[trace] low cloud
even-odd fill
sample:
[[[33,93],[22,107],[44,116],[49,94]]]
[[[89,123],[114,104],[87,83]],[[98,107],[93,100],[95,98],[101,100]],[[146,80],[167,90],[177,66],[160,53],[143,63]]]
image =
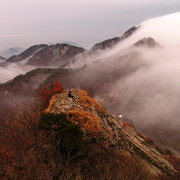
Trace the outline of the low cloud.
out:
[[[24,74],[29,71],[35,68],[31,66],[27,66],[23,64],[25,63],[22,62],[20,63],[12,63],[6,66],[0,66],[0,83],[4,83],[12,79],[18,75],[20,74]]]
[[[138,130],[151,137],[166,148],[168,148],[179,154],[180,154],[180,147],[179,143],[180,137],[180,113],[179,109],[180,105],[180,55],[179,51],[180,47],[180,39],[179,35],[180,29],[180,13],[176,13],[170,15],[145,21],[140,26],[139,30],[126,40],[118,44],[113,48],[96,54],[87,58],[82,57],[71,67],[80,67],[87,63],[90,63],[81,75],[81,81],[85,81],[90,84],[94,84],[98,91],[96,94],[96,98],[106,105],[110,110],[116,114],[120,113],[133,120]],[[161,45],[155,48],[139,47],[135,47],[132,45],[141,39],[151,36],[153,39]]]
[[[151,137],[166,148],[169,148],[180,155],[180,118],[180,113],[179,109],[180,105],[180,55],[179,51],[180,47],[180,38],[179,34],[180,30],[180,13],[176,13],[170,15],[148,20],[139,25],[140,28],[129,38],[121,42],[114,47],[105,51],[99,51],[94,54],[85,54],[78,56],[74,64],[71,64],[70,68],[77,68],[82,67],[86,64],[89,64],[77,74],[73,75],[73,82],[82,85],[86,84],[97,89],[95,96],[113,112],[116,114],[120,113],[133,120],[138,130]],[[23,67],[16,64],[12,64],[5,69],[1,68],[1,78],[8,79],[24,71]],[[161,46],[154,48],[138,47],[132,45],[145,37],[151,37]]]

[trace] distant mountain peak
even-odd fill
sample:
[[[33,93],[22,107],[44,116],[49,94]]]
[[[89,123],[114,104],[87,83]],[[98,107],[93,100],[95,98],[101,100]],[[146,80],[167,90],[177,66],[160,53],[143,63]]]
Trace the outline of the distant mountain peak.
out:
[[[136,26],[138,27],[134,26],[132,27],[124,33],[122,37],[119,39],[123,40],[129,37],[134,33],[135,33],[137,29],[139,29],[140,26]]]
[[[3,50],[0,51],[0,56],[7,58],[8,58],[14,55],[17,55],[24,51],[24,48],[18,47],[11,47],[11,48]]]
[[[138,47],[146,47],[153,48],[159,46],[159,44],[151,37],[146,37],[142,39],[135,43],[134,45]]]
[[[77,43],[68,41],[62,41],[57,43],[51,42],[50,42],[46,44],[51,46],[52,45],[62,44],[66,44],[74,46],[76,46],[80,47],[81,45]]]
[[[65,63],[66,64],[69,59],[82,52],[86,50],[82,48],[72,45],[65,43],[63,44],[59,44],[51,45],[43,44],[35,45],[30,47],[19,55],[15,55],[10,57],[7,61],[7,63],[18,62],[23,62],[23,64],[29,65],[37,67],[52,67],[62,65]]]
[[[124,123],[124,121],[117,117],[116,117],[97,103],[96,100],[90,97],[85,90],[77,89],[66,89],[63,93],[55,94],[51,99],[48,107],[45,111],[45,113],[52,113],[56,114],[65,113],[71,121],[76,124],[80,124],[85,139],[89,139],[90,142],[92,138],[98,143],[104,144],[104,148],[110,149],[112,151],[113,149],[125,153],[129,154],[130,153],[133,157],[137,156],[141,160],[142,160],[145,166],[152,171],[151,174],[161,174],[166,173],[170,175],[176,173],[175,169],[173,167],[153,145],[149,143],[147,139],[143,136],[136,132],[132,126],[128,124]],[[68,96],[70,92],[71,96]]]
[[[114,38],[103,41],[94,45],[92,48],[93,51],[100,49],[104,50],[102,49],[110,48],[119,42],[131,36],[139,27],[140,26],[136,27],[134,26],[131,28],[122,35],[124,36],[118,37],[114,37]]]

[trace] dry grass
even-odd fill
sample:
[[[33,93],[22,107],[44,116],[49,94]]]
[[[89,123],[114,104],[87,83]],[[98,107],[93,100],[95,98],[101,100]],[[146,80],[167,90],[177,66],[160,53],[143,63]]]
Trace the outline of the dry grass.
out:
[[[80,90],[80,94],[79,103],[83,106],[86,111],[86,109],[90,109],[94,108],[96,111],[103,113],[104,111],[104,109],[92,98],[91,98],[85,90]]]
[[[50,112],[52,106],[57,95],[58,94],[54,94],[50,100],[49,103],[48,107],[43,111],[46,113]]]
[[[83,111],[85,110],[78,109],[75,109],[68,111],[67,115],[68,114],[70,118],[73,123],[79,123],[83,128],[84,129],[88,132],[91,133],[95,138],[101,130],[100,121],[97,115],[93,114],[94,113]]]

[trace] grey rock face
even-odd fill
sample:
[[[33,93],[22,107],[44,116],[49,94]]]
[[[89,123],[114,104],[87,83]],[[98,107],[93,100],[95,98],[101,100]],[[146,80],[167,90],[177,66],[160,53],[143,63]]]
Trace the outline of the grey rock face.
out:
[[[103,141],[105,146],[109,148],[112,148],[116,150],[131,154],[133,157],[139,161],[142,161],[149,171],[153,174],[173,174],[176,172],[173,167],[168,161],[164,159],[162,155],[153,145],[149,144],[147,140],[138,134],[135,129],[130,126],[123,125],[122,121],[118,118],[105,109],[92,103],[96,103],[95,100],[90,103],[92,99],[88,97],[82,104],[82,95],[81,90],[75,90],[71,89],[72,94],[75,98],[69,98],[68,96],[69,90],[67,90],[63,93],[54,95],[50,102],[49,107],[44,112],[57,113],[69,113],[67,112],[74,109],[78,110],[82,110],[93,114],[97,116],[100,122],[101,130],[96,138],[98,142],[99,141]],[[87,131],[83,130],[86,136]]]

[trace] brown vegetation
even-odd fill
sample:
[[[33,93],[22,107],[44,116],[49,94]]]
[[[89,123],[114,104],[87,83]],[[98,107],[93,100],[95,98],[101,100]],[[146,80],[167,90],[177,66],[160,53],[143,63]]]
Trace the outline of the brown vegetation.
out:
[[[69,117],[73,123],[79,123],[83,128],[84,129],[95,137],[98,135],[101,130],[100,121],[97,115],[94,114],[90,112],[87,112],[81,109],[75,109],[68,111],[68,113],[67,113]]]
[[[170,162],[177,171],[180,172],[180,158],[176,156],[176,155],[172,153],[173,154],[166,155],[168,154],[164,154],[163,157]]]
[[[47,131],[39,128],[41,117],[40,104],[37,99],[28,99],[27,103],[17,104],[7,108],[0,109],[0,179],[35,179],[39,180],[44,179],[62,179],[97,180],[102,179],[117,180],[121,179],[132,180],[144,179],[148,180],[155,179],[166,179],[166,176],[158,177],[150,175],[146,168],[140,159],[133,157],[129,153],[118,152],[111,149],[98,139],[98,142],[90,141],[90,149],[88,156],[82,157],[82,153],[78,152],[75,154],[72,153],[72,146],[70,146],[69,142],[74,143],[74,137],[71,130],[75,133],[74,125],[80,124],[86,130],[95,137],[96,137],[101,130],[100,122],[98,116],[88,111],[80,109],[74,109],[68,112],[68,116],[74,124],[69,123],[69,129],[66,128],[62,131],[55,122],[52,123],[52,119],[47,117],[48,123],[50,122],[50,125]],[[86,104],[85,107],[92,108],[92,107],[101,112],[104,110],[96,103],[96,101],[89,97],[85,91],[81,91],[81,95],[80,102]],[[180,161],[173,155],[166,155],[165,158],[169,160],[175,167]],[[57,143],[59,147],[64,147],[66,141],[66,159],[64,155],[64,149],[57,148]],[[73,148],[77,148],[77,144],[73,144]],[[62,136],[66,138],[62,142]],[[63,133],[69,131],[69,134]],[[60,126],[64,126],[63,122]],[[61,135],[61,139],[57,137]],[[86,102],[83,98],[84,98],[88,101]],[[167,178],[171,179],[173,178],[169,177]]]
[[[64,92],[64,89],[61,83],[59,82],[55,83],[51,83],[51,85],[49,87],[45,86],[43,88],[42,87],[40,92],[39,95],[40,97],[43,101],[48,102],[49,102],[49,101],[53,95],[61,92]]]
[[[79,103],[83,106],[85,110],[87,109],[91,109],[93,108],[97,111],[103,113],[104,111],[104,110],[94,99],[90,97],[86,91],[87,90],[80,90],[80,94]]]

